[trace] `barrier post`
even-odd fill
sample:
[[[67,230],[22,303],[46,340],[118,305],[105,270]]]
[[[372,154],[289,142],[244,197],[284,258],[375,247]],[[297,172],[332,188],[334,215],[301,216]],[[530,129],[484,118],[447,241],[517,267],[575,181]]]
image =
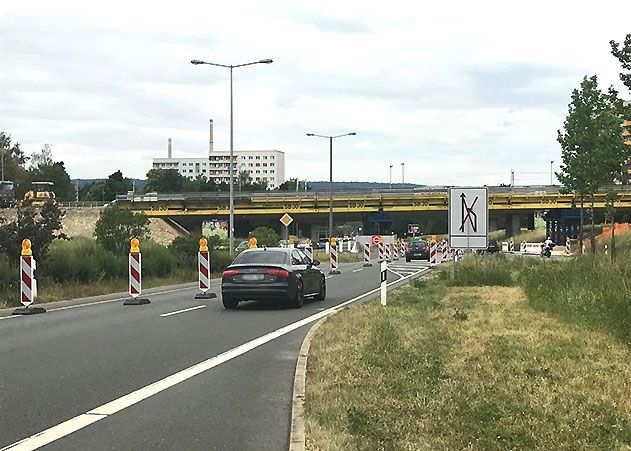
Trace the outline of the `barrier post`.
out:
[[[380,301],[381,305],[385,307],[387,302],[386,298],[387,294],[387,263],[383,260],[380,265],[380,282],[381,280],[380,287]]]
[[[399,256],[400,252],[399,249],[399,245],[398,240],[393,242],[393,255],[392,260],[396,261],[399,260]]]
[[[570,240],[569,236],[566,236],[565,251],[566,254],[571,254],[571,247]]]
[[[330,241],[331,241],[330,246],[330,268],[329,275],[337,275],[342,273],[338,268],[338,261],[337,240],[335,237],[332,237]]]
[[[305,253],[309,259],[313,262],[314,259],[313,248],[311,244],[309,244],[303,249],[305,249]]]
[[[365,242],[367,243],[364,243],[364,262],[363,267],[372,267],[372,263],[370,262],[371,258],[371,246],[369,242]]]
[[[44,308],[38,306],[31,307],[35,300],[37,293],[37,288],[35,276],[36,264],[35,260],[32,255],[31,242],[28,238],[22,241],[22,249],[20,259],[20,300],[23,306],[13,311],[12,315],[29,315],[47,312]]]
[[[448,243],[445,241],[443,241],[442,248],[442,261],[443,261],[447,262],[449,259],[449,254]]]
[[[137,238],[133,238],[130,242],[129,263],[129,293],[131,297],[123,302],[123,305],[142,305],[151,303],[149,299],[140,297],[142,291],[141,287],[142,275],[142,269],[141,254],[139,246],[139,241]]]
[[[514,252],[515,248],[514,247],[514,241],[512,237],[511,237],[508,244],[508,248],[509,252]]]
[[[401,259],[405,259],[405,250],[406,244],[404,240],[401,240],[400,243],[400,257]]]
[[[429,262],[431,266],[435,266],[437,263],[437,243],[435,242],[431,242],[430,247],[430,249]]]
[[[382,241],[380,241],[378,245],[378,258],[379,262],[381,262],[385,261],[385,249],[384,242]]]
[[[208,247],[208,241],[204,238],[199,239],[198,266],[198,274],[199,288],[201,292],[195,295],[195,299],[210,299],[218,297],[214,292],[209,292],[210,286],[210,253]]]

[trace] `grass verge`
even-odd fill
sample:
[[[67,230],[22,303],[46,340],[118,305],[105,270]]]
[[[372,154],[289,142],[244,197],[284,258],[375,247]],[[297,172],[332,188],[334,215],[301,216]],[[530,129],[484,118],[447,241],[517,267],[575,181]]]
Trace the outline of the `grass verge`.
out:
[[[428,283],[419,281],[390,295],[386,310],[374,303],[347,310],[331,318],[320,328],[312,345],[307,370],[307,391],[305,404],[308,450],[498,450],[519,449],[590,450],[629,449],[631,438],[631,356],[629,348],[605,333],[585,329],[531,309],[520,287],[447,287],[440,279]]]
[[[355,253],[345,252],[338,254],[338,263],[351,263],[358,262],[363,260],[363,253]],[[313,257],[321,262],[328,262],[330,257],[329,253],[323,252],[315,252]]]

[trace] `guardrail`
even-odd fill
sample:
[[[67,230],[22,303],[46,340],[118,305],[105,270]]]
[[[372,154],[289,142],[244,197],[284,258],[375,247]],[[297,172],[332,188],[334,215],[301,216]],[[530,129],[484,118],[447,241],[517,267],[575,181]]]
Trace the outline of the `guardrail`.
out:
[[[96,201],[74,201],[70,202],[59,202],[60,207],[65,208],[80,208],[97,207],[101,207],[106,205],[110,202]]]

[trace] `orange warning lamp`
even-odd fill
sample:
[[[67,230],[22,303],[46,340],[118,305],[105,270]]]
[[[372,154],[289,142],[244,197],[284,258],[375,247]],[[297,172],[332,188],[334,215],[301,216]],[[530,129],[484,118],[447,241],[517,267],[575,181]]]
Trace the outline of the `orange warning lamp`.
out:
[[[21,255],[24,256],[31,256],[32,254],[31,245],[31,241],[28,239],[24,239],[21,244],[22,248]]]
[[[208,247],[207,245],[208,243],[206,238],[201,238],[199,241],[199,252],[208,252]]]
[[[257,241],[256,237],[251,237],[248,241],[249,247],[250,249],[257,248]]]
[[[437,239],[436,235],[432,235],[431,238],[431,243],[436,243],[437,241]]]
[[[331,237],[330,242],[330,243],[332,246],[336,246],[337,242],[337,238],[335,237]]]
[[[131,246],[130,253],[140,253],[139,242],[140,241],[136,238],[132,238],[130,242]]]

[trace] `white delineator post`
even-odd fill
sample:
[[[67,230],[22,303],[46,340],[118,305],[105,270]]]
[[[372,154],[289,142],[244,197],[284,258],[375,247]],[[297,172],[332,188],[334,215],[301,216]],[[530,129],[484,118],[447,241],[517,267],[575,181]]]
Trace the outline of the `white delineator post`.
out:
[[[365,242],[367,243],[364,243],[364,262],[363,266],[366,267],[371,267],[372,263],[370,262],[371,258],[371,246],[369,242]]]
[[[381,280],[380,289],[381,291],[380,302],[382,306],[386,306],[387,286],[387,264],[384,260],[380,265],[380,282]]]
[[[199,288],[201,292],[195,295],[195,299],[207,299],[216,298],[216,293],[208,292],[210,287],[210,253],[207,244],[207,240],[204,238],[199,239],[198,266],[198,274]]]
[[[131,240],[131,246],[129,256],[129,292],[131,299],[124,301],[123,305],[141,305],[150,303],[149,299],[140,297],[142,290],[142,267],[141,254],[139,246],[139,240],[135,238]]]

